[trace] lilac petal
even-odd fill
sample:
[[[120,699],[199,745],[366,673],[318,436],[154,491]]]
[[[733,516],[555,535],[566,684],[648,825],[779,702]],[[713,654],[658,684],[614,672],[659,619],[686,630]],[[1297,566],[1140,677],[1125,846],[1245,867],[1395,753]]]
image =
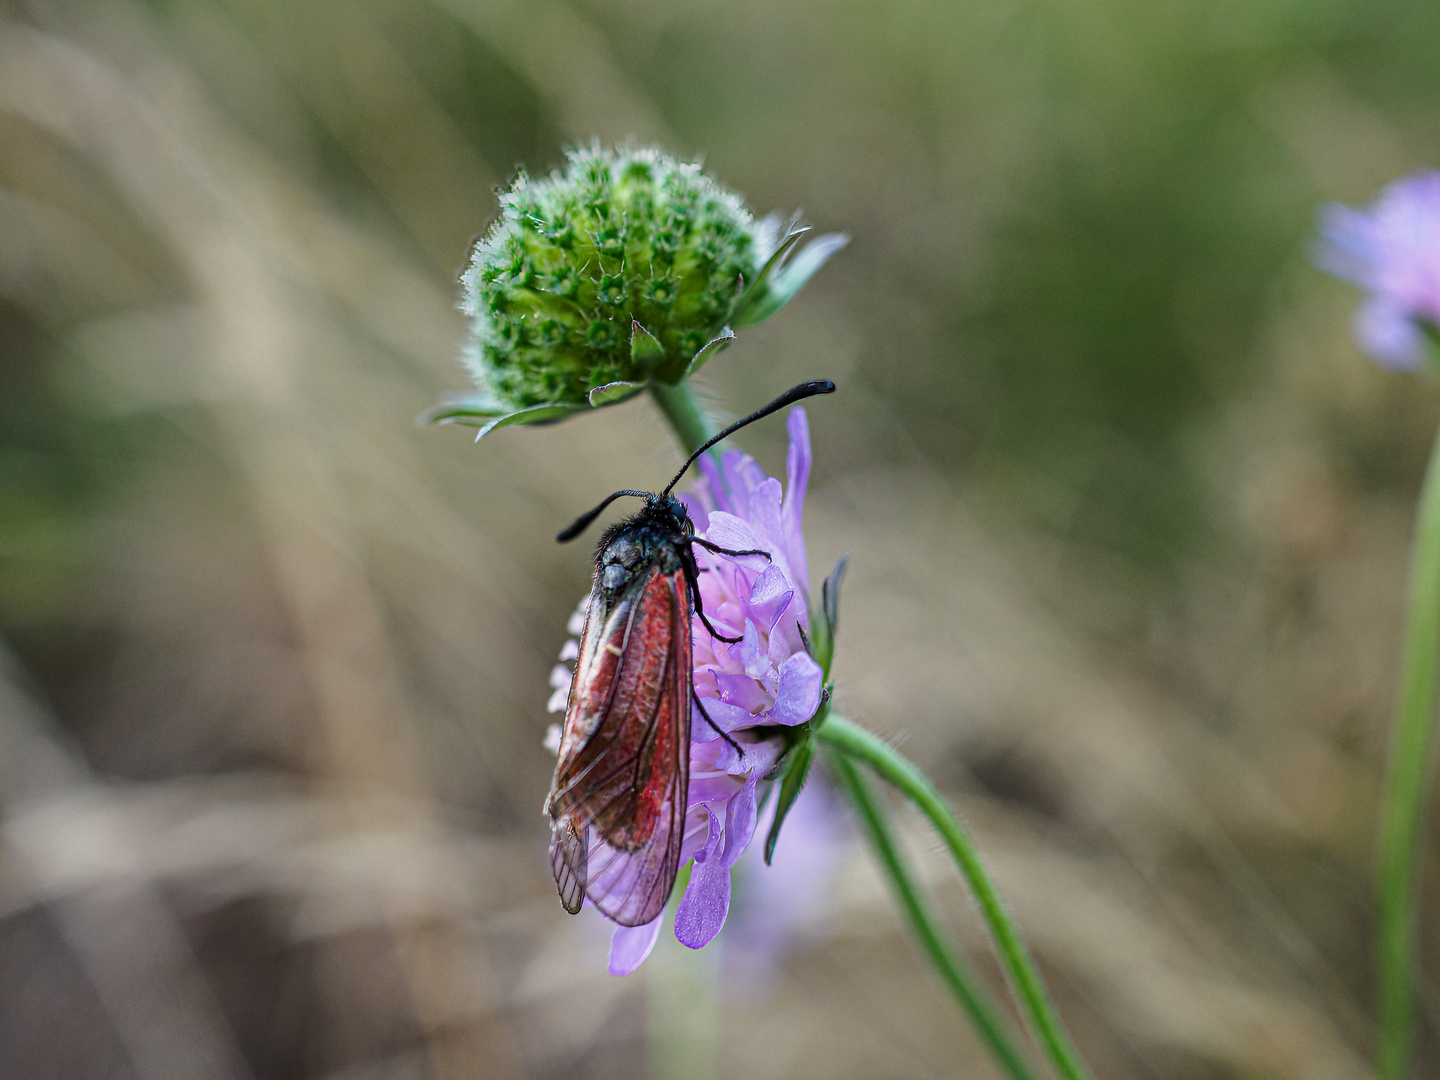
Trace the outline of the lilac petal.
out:
[[[752,776],[759,778],[768,775],[777,763],[784,750],[784,743],[775,739],[763,739],[757,742],[739,742],[739,753],[728,743],[720,742],[713,764],[713,769],[726,771],[730,776],[733,784],[736,779],[747,779]],[[733,797],[738,788],[732,787],[725,797],[727,801]]]
[[[771,626],[769,641],[769,655],[772,663],[776,668],[792,655],[806,651],[799,630],[799,616],[805,613],[799,605],[793,605],[783,612],[784,617],[777,620],[775,625]]]
[[[741,642],[731,646],[731,653],[740,663],[745,673],[753,678],[758,679],[767,674],[771,666],[767,654],[761,649],[758,630],[752,620],[746,619],[745,630]]]
[[[794,595],[794,590],[787,576],[780,566],[772,564],[758,577],[752,587],[748,604],[751,616],[768,633],[772,631],[777,621],[789,607]]]
[[[706,615],[713,621],[720,613],[720,607],[728,603],[733,607],[739,598],[735,585],[744,569],[725,557],[715,555],[697,548],[697,567],[709,571],[701,575],[699,582]]]
[[[807,414],[802,406],[791,410],[786,420],[790,441],[787,456],[787,473],[782,515],[788,558],[797,581],[808,593],[808,569],[806,562],[802,528],[803,513],[812,459]]]
[[[743,613],[738,605],[729,601],[704,599],[704,592],[702,588],[702,601],[706,617],[713,626],[725,637],[736,637],[738,631],[743,631],[745,620]],[[713,642],[712,646],[720,644],[712,639],[709,630],[699,619],[697,614],[692,623],[693,636],[699,641]]]
[[[705,538],[716,545],[733,550],[749,550],[753,549],[768,550],[767,546],[747,522],[734,515],[718,510],[710,515],[709,526]],[[752,560],[763,566],[764,561],[762,556],[748,556],[747,561]]]
[[[706,840],[701,850],[695,853],[694,858],[695,862],[699,864],[709,861],[723,838],[718,819],[710,807],[704,807],[708,821],[708,830]]]
[[[755,679],[747,675],[715,672],[713,677],[720,700],[746,710],[753,714],[772,708],[772,701]]]
[[[819,665],[804,652],[791,655],[779,667],[779,683],[775,704],[768,715],[770,719],[780,724],[791,726],[805,722],[813,716],[819,705],[823,673]]]
[[[1375,202],[1361,211],[1333,204],[1322,211],[1322,243],[1314,258],[1321,267],[1364,288],[1371,294],[1355,316],[1354,334],[1364,349],[1383,366],[1408,369],[1418,365],[1425,347],[1418,320],[1440,320],[1440,173],[1432,170],[1405,177],[1389,185]]]
[[[766,738],[751,741],[749,732],[741,732],[736,740],[715,739],[707,743],[692,743],[690,759],[693,791],[700,792],[697,784],[706,784],[702,794],[692,795],[689,801],[691,808],[701,802],[727,805],[742,783],[752,775],[763,777],[769,774],[784,753],[785,745],[780,739]]]
[[[704,803],[708,809],[709,804],[724,805],[734,796],[742,782],[726,770],[710,776],[692,775],[688,793],[688,803],[691,808]],[[719,745],[724,748],[718,755],[713,767],[719,771],[721,763],[719,757],[733,757],[734,751],[722,741]]]
[[[722,457],[722,470],[727,493],[730,499],[732,513],[747,520],[751,515],[750,497],[755,488],[767,478],[763,469],[748,455],[731,450]]]
[[[752,770],[757,777],[763,777],[771,773],[780,760],[785,750],[784,744],[780,740],[774,739],[766,739],[750,747],[747,751],[747,758]]]
[[[682,866],[693,858],[695,854],[703,850],[713,831],[710,824],[715,818],[706,806],[694,804],[693,800],[687,813],[684,826],[685,832],[682,841],[680,860]]]
[[[723,741],[710,740],[706,742],[692,742],[690,754],[690,767],[692,776],[713,770],[716,759],[721,752],[721,748],[725,745]]]
[[[749,599],[750,606],[759,606],[770,602],[793,591],[790,581],[780,566],[771,564],[757,577],[752,587]]]
[[[741,469],[744,456],[731,450],[723,455],[721,469],[722,481],[729,512],[741,518],[749,518],[749,494],[751,485],[747,483]]]
[[[1373,230],[1369,215],[1342,204],[1331,203],[1321,210],[1321,233],[1324,242],[1316,254],[1316,262],[1324,270],[1363,287],[1372,287],[1372,266],[1371,251],[1374,244]]]
[[[766,473],[752,457],[741,453],[737,471],[741,476],[746,487],[752,494],[758,485],[768,479]]]
[[[732,777],[748,775],[758,764],[758,757],[743,744],[735,744],[741,747],[738,752],[729,742],[721,741],[712,768],[725,772]],[[727,798],[727,805],[729,797],[733,797],[733,792]]]
[[[1359,307],[1354,318],[1354,332],[1362,347],[1384,366],[1400,370],[1415,369],[1421,365],[1424,343],[1422,334],[1414,322],[1393,306],[1379,300],[1372,300]]]
[[[782,545],[785,534],[781,518],[782,496],[782,487],[779,480],[767,477],[764,482],[756,487],[751,498],[751,513],[749,519],[759,533],[776,545]]]
[[[713,940],[723,926],[728,913],[731,893],[730,868],[718,859],[709,859],[702,863],[697,858],[687,888],[677,907],[675,917],[675,935],[682,944],[692,949],[700,949]]]
[[[763,776],[767,774],[778,759],[778,753],[771,753],[771,747],[781,747],[780,741],[764,739],[758,742],[741,741],[732,746],[729,742],[722,742],[717,749],[712,768],[728,773],[733,781],[746,779],[752,774]],[[731,789],[726,796],[727,803],[738,790],[738,786]]]
[[[731,509],[729,502],[725,495],[725,487],[720,472],[710,455],[703,455],[696,463],[695,467],[702,477],[700,483],[696,485],[697,498],[701,499],[707,512],[712,512],[717,509],[727,511]]]
[[[802,647],[797,634],[792,632],[797,623],[802,610],[794,603],[795,593],[787,592],[774,601],[751,609],[751,614],[768,638],[766,653],[771,667]],[[779,634],[786,635],[783,646],[776,640]]]
[[[753,772],[740,791],[728,803],[723,849],[719,858],[722,865],[732,866],[741,855],[753,836],[756,820],[756,788],[758,776]]]
[[[637,927],[617,926],[612,937],[608,967],[610,975],[623,976],[632,973],[644,962],[656,944],[663,916],[657,916],[653,921]]]
[[[692,716],[691,737],[694,742],[708,743],[719,737],[715,729],[727,734],[739,728],[753,725],[756,718],[748,710],[732,704],[712,698],[702,696],[701,700],[705,711],[714,727],[700,713],[698,708],[692,708]]]

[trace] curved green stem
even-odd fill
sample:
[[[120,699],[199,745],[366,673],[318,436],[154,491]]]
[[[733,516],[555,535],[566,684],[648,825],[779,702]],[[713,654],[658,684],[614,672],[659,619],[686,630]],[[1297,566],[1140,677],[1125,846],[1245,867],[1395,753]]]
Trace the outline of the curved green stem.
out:
[[[853,803],[877,856],[908,919],[915,937],[993,1054],[1013,1080],[1034,1080],[1034,1074],[1022,1056],[997,1008],[963,958],[940,933],[933,913],[916,887],[913,873],[905,863],[880,806],[860,771],[844,753],[832,752],[828,757],[831,768]]]
[[[1410,577],[1407,623],[1398,703],[1382,806],[1380,909],[1378,932],[1379,1019],[1380,1027],[1376,1069],[1379,1080],[1401,1080],[1409,1074],[1412,1033],[1418,838],[1424,807],[1436,708],[1436,671],[1440,642],[1440,437],[1438,433],[1419,500]]]
[[[1068,1080],[1090,1080],[1090,1074],[1078,1056],[1049,999],[1038,972],[1006,908],[963,827],[927,778],[909,761],[876,736],[832,713],[815,736],[838,752],[862,760],[914,802],[930,820],[954,858],[976,900],[1014,990],[1044,1050],[1060,1075]]]
[[[649,385],[649,391],[658,408],[669,423],[684,451],[688,455],[700,447],[716,430],[696,398],[687,380],[675,385],[669,385],[653,380]]]

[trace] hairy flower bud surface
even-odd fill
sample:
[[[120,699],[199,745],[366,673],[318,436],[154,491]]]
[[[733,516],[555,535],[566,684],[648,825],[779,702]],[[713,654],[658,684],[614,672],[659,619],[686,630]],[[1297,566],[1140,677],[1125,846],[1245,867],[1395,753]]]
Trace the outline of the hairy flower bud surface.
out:
[[[430,419],[493,426],[560,419],[572,412],[625,400],[653,381],[678,384],[733,337],[730,327],[753,325],[776,313],[847,238],[823,236],[796,253],[802,229],[782,230],[776,217],[756,221],[739,196],[717,184],[695,163],[683,162],[655,148],[604,149],[597,145],[568,153],[566,166],[539,180],[522,173],[500,197],[500,215],[474,247],[460,282],[459,306],[470,322],[462,357],[480,393],[457,397],[427,414]]]

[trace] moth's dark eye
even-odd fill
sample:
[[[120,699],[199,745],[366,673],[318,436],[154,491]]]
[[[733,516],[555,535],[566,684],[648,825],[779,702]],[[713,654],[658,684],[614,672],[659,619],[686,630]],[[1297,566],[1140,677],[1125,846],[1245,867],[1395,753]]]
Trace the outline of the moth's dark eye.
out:
[[[606,566],[602,572],[602,583],[609,589],[619,588],[624,582],[627,575],[626,569],[621,564],[613,563]]]

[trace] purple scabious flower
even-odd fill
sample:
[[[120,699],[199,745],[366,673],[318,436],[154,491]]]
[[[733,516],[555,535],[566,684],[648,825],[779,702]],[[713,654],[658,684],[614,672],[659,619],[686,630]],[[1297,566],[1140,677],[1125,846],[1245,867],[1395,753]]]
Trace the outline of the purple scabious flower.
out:
[[[1357,341],[1379,364],[1405,370],[1419,366],[1423,354],[1426,327],[1433,335],[1440,326],[1440,173],[1430,169],[1391,183],[1368,209],[1358,210],[1334,203],[1322,212],[1322,244],[1317,261],[1326,270],[1365,289],[1370,294],[1355,315],[1354,325]]]
[[[731,869],[755,836],[760,783],[778,762],[785,746],[766,729],[802,724],[813,716],[821,703],[823,672],[807,651],[809,588],[801,518],[811,462],[808,422],[803,408],[795,407],[788,416],[789,445],[786,484],[766,475],[753,458],[736,451],[725,452],[718,464],[707,456],[697,464],[701,477],[683,499],[698,535],[731,550],[762,550],[771,555],[734,558],[694,548],[700,572],[699,589],[705,613],[720,632],[743,640],[732,645],[715,640],[697,617],[693,624],[693,686],[705,709],[692,708],[689,793],[681,862],[694,861],[689,883],[674,913],[676,938],[693,950],[709,944],[724,925],[731,902]],[[608,969],[617,976],[631,973],[646,959],[657,940],[662,916],[643,926],[615,928]],[[571,672],[562,662],[552,671],[550,711],[564,711]],[[561,660],[577,656],[576,643],[567,641]],[[583,624],[583,609],[570,623],[572,634]],[[558,745],[558,729],[552,729],[546,745]]]

